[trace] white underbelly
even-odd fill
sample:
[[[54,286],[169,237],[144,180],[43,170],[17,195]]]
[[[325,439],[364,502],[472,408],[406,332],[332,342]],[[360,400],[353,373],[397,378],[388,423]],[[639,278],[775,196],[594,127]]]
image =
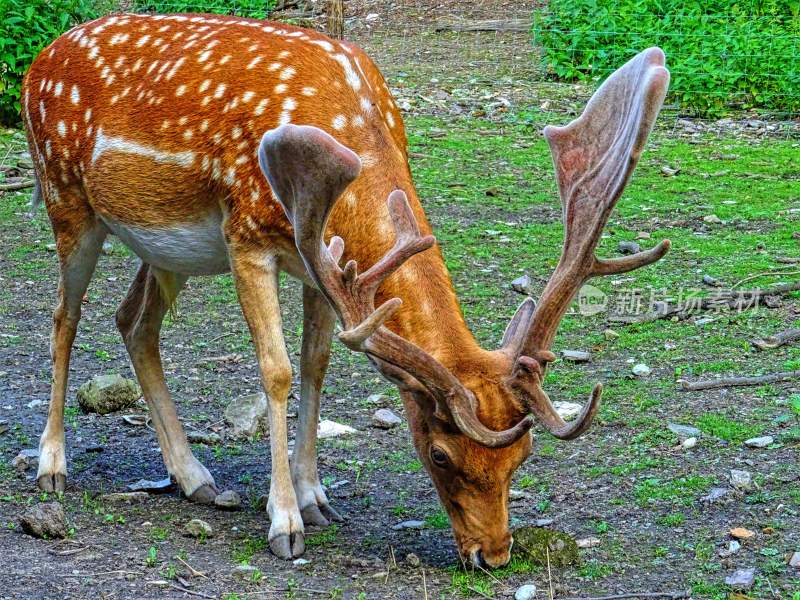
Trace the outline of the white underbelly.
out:
[[[212,214],[202,220],[179,225],[145,228],[104,219],[107,226],[117,237],[146,263],[163,270],[189,275],[205,275],[223,273],[231,269],[222,231],[222,217],[218,214]]]

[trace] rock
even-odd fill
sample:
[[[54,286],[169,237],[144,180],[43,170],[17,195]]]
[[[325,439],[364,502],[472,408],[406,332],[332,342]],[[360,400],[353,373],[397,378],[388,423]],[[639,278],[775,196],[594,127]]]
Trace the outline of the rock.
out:
[[[531,498],[530,494],[523,491],[517,489],[511,488],[509,491],[509,500],[513,501],[527,499]]]
[[[767,447],[774,443],[774,438],[771,436],[762,436],[760,437],[750,438],[743,443],[750,448],[755,448],[759,449]]]
[[[407,520],[396,524],[392,526],[392,530],[417,529],[422,529],[425,525],[425,521],[415,520]]]
[[[710,286],[715,287],[722,287],[724,284],[716,278],[710,275],[704,274],[702,279],[703,283]]]
[[[749,491],[752,487],[752,477],[750,472],[742,470],[731,469],[730,474],[730,483],[736,488],[743,491]]]
[[[589,537],[587,538],[583,538],[576,541],[577,548],[586,549],[591,548],[600,545],[601,541],[599,538],[593,537]]]
[[[224,416],[226,422],[233,427],[232,435],[237,438],[251,439],[266,422],[267,418],[267,396],[262,392],[255,394],[242,396],[232,401],[225,409]]]
[[[135,491],[131,492],[123,492],[106,494],[102,496],[103,500],[110,503],[124,503],[131,504],[143,502],[149,498],[149,493],[142,491]]]
[[[533,523],[533,527],[547,527],[553,524],[554,523],[554,519],[550,518],[544,518],[540,519],[536,519]]]
[[[376,393],[377,394],[372,394],[367,397],[366,401],[371,404],[380,405],[389,404],[393,401],[390,397],[384,394]]]
[[[127,424],[133,426],[145,426],[147,422],[147,416],[142,414],[131,414],[129,415],[122,415],[122,420]]]
[[[156,494],[164,493],[170,491],[174,488],[174,484],[168,476],[167,478],[156,481],[142,479],[128,486],[129,491],[139,491]]]
[[[19,472],[24,472],[31,468],[37,468],[39,461],[39,449],[24,449],[11,462],[12,466]]]
[[[296,566],[303,566],[307,564],[309,564],[312,562],[308,559],[302,558],[298,558],[293,561],[293,565]]]
[[[511,289],[516,292],[525,295],[531,295],[531,278],[527,275],[523,275],[511,281]]]
[[[214,502],[215,506],[224,510],[236,510],[240,509],[242,504],[240,495],[235,490],[226,490],[216,496]]]
[[[519,587],[516,591],[514,595],[514,600],[534,600],[536,597],[537,587],[533,584],[526,584]]]
[[[632,372],[635,376],[640,377],[644,377],[648,376],[651,372],[650,367],[643,363],[636,363],[632,368]]]
[[[708,504],[712,504],[724,496],[728,493],[728,489],[726,488],[715,487],[710,490],[709,494],[701,498],[701,501]]]
[[[79,387],[77,394],[78,402],[83,411],[89,413],[93,412],[102,415],[121,410],[131,407],[141,395],[141,389],[133,380],[127,379],[118,374],[98,375]]]
[[[638,243],[630,241],[620,241],[618,245],[618,252],[624,255],[629,255],[638,253],[642,250]]]
[[[6,420],[0,419],[0,435],[1,435],[7,432],[9,428],[8,421]]]
[[[735,571],[725,579],[725,583],[736,590],[745,591],[750,589],[753,587],[755,580],[755,568],[748,568],[746,569],[738,569]]]
[[[559,415],[565,420],[573,418],[579,414],[583,408],[581,404],[564,401],[554,401],[553,404]]]
[[[635,239],[639,240],[640,239],[648,240],[651,239],[651,234],[648,232],[641,231],[639,232],[638,232]]]
[[[566,361],[578,363],[590,362],[591,358],[591,354],[590,352],[574,350],[565,350],[561,351],[562,358]]]
[[[731,556],[740,550],[741,546],[739,542],[735,540],[729,541],[727,546],[719,551],[718,554],[721,558],[726,558]]]
[[[219,434],[212,432],[189,431],[187,435],[187,438],[190,443],[195,443],[213,446],[221,443],[221,438]]]
[[[40,399],[35,399],[26,404],[26,406],[31,409],[34,409],[39,407],[43,405],[45,403]]]
[[[352,427],[329,420],[322,420],[318,426],[318,438],[323,439],[341,436],[342,435],[358,433],[358,431]]]
[[[800,569],[800,551],[795,551],[789,558],[787,562],[788,566],[794,568]]]
[[[53,538],[63,538],[67,536],[68,530],[65,515],[61,504],[54,502],[50,502],[37,505],[29,509],[20,517],[19,521],[22,528],[26,533],[34,537],[46,539]]]
[[[722,221],[718,216],[714,214],[710,214],[703,217],[703,221],[706,223],[713,224],[720,224],[723,222]]]
[[[743,539],[748,539],[756,535],[754,532],[748,529],[740,527],[732,528],[729,532],[730,535],[735,538],[740,540]]]
[[[610,341],[618,338],[621,336],[615,330],[608,328],[603,331],[603,335],[606,340]]]
[[[405,558],[406,563],[415,568],[420,566],[421,562],[419,557],[414,553],[408,553]]]
[[[372,416],[372,423],[374,427],[385,429],[390,429],[395,427],[402,422],[401,418],[388,408],[382,408],[375,411],[375,412]]]
[[[668,177],[672,177],[676,175],[680,172],[680,168],[673,168],[667,165],[663,165],[661,168],[661,173]]]
[[[685,449],[689,449],[694,448],[697,444],[697,438],[695,437],[690,437],[692,438],[688,438],[681,443],[681,448]]]
[[[212,528],[207,522],[196,518],[189,521],[184,527],[184,532],[187,536],[195,538],[203,538],[212,537],[214,533]]]
[[[695,438],[699,437],[702,432],[698,428],[690,426],[673,423],[669,422],[667,426],[669,430],[676,434],[677,436],[683,440],[694,437]]]
[[[254,574],[258,571],[257,567],[247,564],[240,564],[233,568],[232,573],[233,577],[246,580],[251,580]]]
[[[563,568],[578,562],[578,547],[576,541],[568,534],[550,529],[533,527],[522,527],[513,532],[515,542],[512,548],[512,555],[517,554],[534,563],[545,567],[549,564],[558,568]]]

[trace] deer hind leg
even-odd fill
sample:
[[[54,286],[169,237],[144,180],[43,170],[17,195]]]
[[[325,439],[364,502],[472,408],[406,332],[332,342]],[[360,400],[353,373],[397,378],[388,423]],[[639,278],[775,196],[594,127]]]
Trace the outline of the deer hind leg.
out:
[[[271,481],[267,508],[271,521],[269,536],[270,550],[280,558],[287,559],[298,557],[304,552],[304,531],[290,472],[286,418],[288,396],[292,381],[292,371],[282,332],[282,323],[278,298],[278,270],[277,259],[273,256],[264,256],[263,251],[256,254],[230,247],[232,268],[240,303],[254,342],[263,385],[268,398],[271,460]]]
[[[105,226],[98,222],[78,193],[70,190],[58,190],[57,203],[76,207],[74,211],[54,212],[51,217],[60,266],[60,276],[58,288],[58,304],[54,311],[51,339],[52,377],[51,396],[46,426],[40,439],[40,456],[36,482],[43,491],[61,491],[65,489],[67,475],[63,418],[71,352],[81,314],[81,304],[93,273],[107,233]],[[72,219],[66,223],[61,216],[68,212]],[[54,195],[57,190],[50,190]]]
[[[186,281],[186,276],[158,270],[143,263],[116,314],[116,321],[123,338],[151,415],[167,470],[177,481],[185,495],[194,502],[212,503],[217,495],[217,490],[213,479],[207,470],[193,455],[166,384],[161,361],[159,346],[159,335],[163,318]]]
[[[330,506],[318,474],[316,445],[320,406],[320,392],[330,356],[331,341],[336,318],[335,314],[322,294],[314,287],[303,285],[303,303],[304,315],[301,360],[301,398],[296,440],[291,468],[293,482],[304,524],[326,526],[331,521],[343,521],[342,517]]]

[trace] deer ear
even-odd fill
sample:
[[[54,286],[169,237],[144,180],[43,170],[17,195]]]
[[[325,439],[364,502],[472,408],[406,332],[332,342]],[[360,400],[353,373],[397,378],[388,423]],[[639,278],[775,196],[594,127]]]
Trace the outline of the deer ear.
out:
[[[509,352],[515,356],[523,342],[536,306],[535,300],[527,298],[519,307],[506,329],[503,338],[501,345],[501,350]]]
[[[309,212],[318,213],[317,218],[324,222],[330,209],[343,191],[359,174],[362,165],[356,153],[342,145],[327,133],[316,127],[287,124],[266,132],[261,141],[258,152],[259,164],[271,187],[274,194],[284,209],[290,221],[294,222],[298,212],[304,213]]]

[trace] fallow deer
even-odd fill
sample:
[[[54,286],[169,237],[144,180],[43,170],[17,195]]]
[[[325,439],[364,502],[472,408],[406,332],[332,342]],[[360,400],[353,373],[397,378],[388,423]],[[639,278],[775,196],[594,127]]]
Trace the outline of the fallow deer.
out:
[[[52,336],[53,381],[47,424],[41,438],[38,486],[48,491],[65,489],[66,471],[63,418],[69,359],[84,296],[106,235],[114,234],[143,261],[115,318],[150,410],[167,469],[191,500],[210,503],[218,492],[213,477],[193,455],[164,380],[159,349],[161,320],[189,276],[231,271],[254,345],[268,401],[272,475],[268,503],[270,549],[282,559],[302,555],[304,523],[319,525],[341,518],[329,504],[317,472],[316,439],[321,387],[337,315],[345,330],[338,336],[349,348],[366,354],[379,372],[400,388],[415,446],[449,515],[460,553],[477,565],[500,566],[510,559],[507,498],[512,474],[531,452],[533,415],[556,437],[571,440],[587,430],[600,404],[600,384],[573,423],[564,422],[541,387],[557,326],[577,290],[589,277],[625,272],[657,261],[668,251],[669,241],[634,256],[608,260],[595,259],[594,251],[610,212],[633,171],[663,101],[669,77],[660,49],[645,50],[612,75],[595,94],[582,116],[564,128],[546,127],[564,208],[565,237],[562,256],[539,301],[525,300],[513,318],[499,350],[482,350],[466,327],[447,270],[412,184],[402,118],[380,71],[359,48],[300,28],[250,19],[207,15],[122,15],[103,18],[74,28],[47,47],[33,63],[23,83],[22,110],[41,191],[53,228],[61,272]],[[293,376],[282,334],[277,277],[282,270],[304,282],[300,406],[294,453],[290,459],[287,443],[287,400]]]

